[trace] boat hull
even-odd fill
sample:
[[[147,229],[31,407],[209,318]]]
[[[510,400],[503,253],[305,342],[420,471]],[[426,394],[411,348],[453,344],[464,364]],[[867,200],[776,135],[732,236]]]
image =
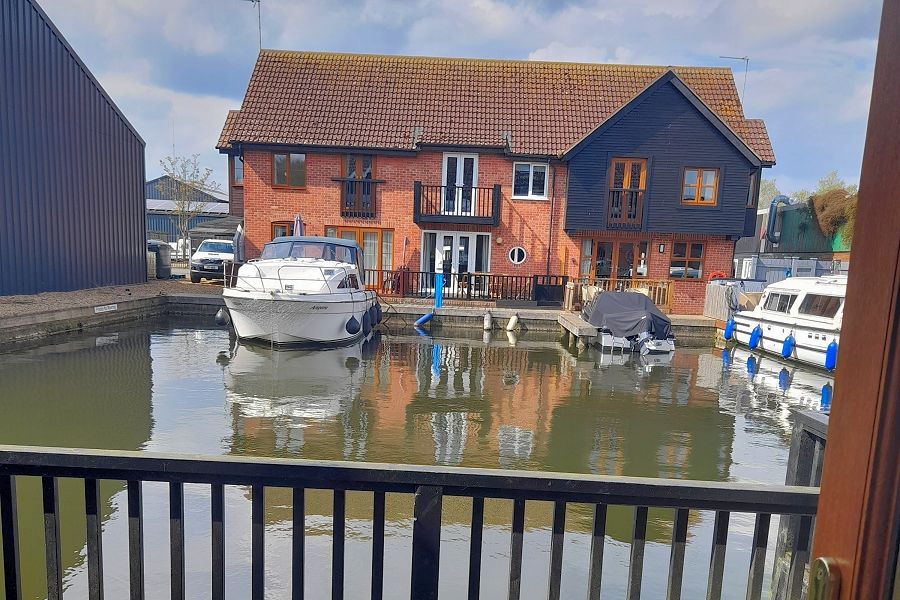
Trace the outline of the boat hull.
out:
[[[761,327],[763,334],[756,349],[775,355],[787,361],[795,361],[821,368],[825,367],[825,357],[828,346],[833,340],[839,343],[840,333],[826,327],[816,327],[797,322],[789,318],[782,320],[761,319],[750,313],[739,313],[734,316],[735,325],[734,338],[740,345],[748,346],[752,332],[757,325]],[[790,356],[783,358],[782,353],[785,339],[789,335],[793,335],[795,342]]]
[[[366,334],[362,326],[364,315],[375,302],[375,292],[365,292],[337,295],[297,295],[261,293],[226,289],[223,295],[235,332],[240,339],[284,345],[323,344],[339,344],[350,343]],[[346,326],[353,316],[361,326],[356,334],[349,333]]]

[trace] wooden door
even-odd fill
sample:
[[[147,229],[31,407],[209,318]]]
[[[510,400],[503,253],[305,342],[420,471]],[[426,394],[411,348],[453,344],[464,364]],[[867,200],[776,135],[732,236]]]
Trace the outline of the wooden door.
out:
[[[841,575],[840,599],[869,600],[896,597],[900,590],[894,590],[900,527],[900,343],[900,167],[900,53],[900,0],[884,1],[874,83],[860,183],[858,210],[827,446],[812,556],[831,558]]]

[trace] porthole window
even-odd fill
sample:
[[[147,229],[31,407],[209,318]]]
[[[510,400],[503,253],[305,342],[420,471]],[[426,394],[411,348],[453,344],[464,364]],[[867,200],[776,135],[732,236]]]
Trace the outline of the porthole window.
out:
[[[511,248],[508,255],[510,262],[517,265],[524,263],[527,257],[527,254],[524,248],[520,246],[515,247]]]

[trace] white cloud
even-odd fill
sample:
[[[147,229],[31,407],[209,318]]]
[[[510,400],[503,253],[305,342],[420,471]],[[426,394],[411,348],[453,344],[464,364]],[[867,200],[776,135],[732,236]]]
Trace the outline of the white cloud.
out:
[[[635,63],[633,51],[622,46],[614,47],[611,52],[607,48],[588,45],[568,45],[554,40],[548,45],[533,51],[528,55],[528,60],[552,61],[592,62],[599,63],[605,62],[624,63]]]

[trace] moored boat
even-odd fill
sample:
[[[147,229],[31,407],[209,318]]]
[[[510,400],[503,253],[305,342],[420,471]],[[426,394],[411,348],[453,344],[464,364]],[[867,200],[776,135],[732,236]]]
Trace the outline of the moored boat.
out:
[[[733,339],[753,350],[760,350],[777,355],[788,361],[794,360],[811,365],[831,370],[835,366],[840,339],[840,333],[847,279],[846,275],[829,275],[818,277],[793,277],[767,286],[758,304],[752,311],[738,311],[726,325],[726,339]]]
[[[369,333],[381,318],[381,312],[374,291],[365,290],[362,251],[356,241],[316,236],[280,237],[265,245],[260,258],[241,265],[232,285],[223,289],[223,297],[238,338],[263,341],[274,344],[336,344],[349,343]]]
[[[669,353],[675,350],[675,339],[671,332],[671,322],[646,295],[636,292],[622,291],[624,292],[600,292],[584,305],[582,315],[585,320],[598,328],[598,337],[601,348],[618,349],[646,354]]]

